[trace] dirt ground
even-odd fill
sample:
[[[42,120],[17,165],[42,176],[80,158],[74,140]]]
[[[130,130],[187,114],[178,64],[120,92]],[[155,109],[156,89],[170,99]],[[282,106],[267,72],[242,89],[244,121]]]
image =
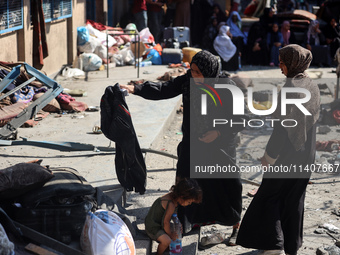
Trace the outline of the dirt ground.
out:
[[[333,210],[339,211],[340,207],[339,191],[340,175],[329,172],[330,173],[313,173],[311,179],[312,184],[308,184],[305,203],[304,234],[304,239],[303,244],[299,251],[298,255],[307,255],[316,254],[317,248],[322,247],[328,247],[334,245],[335,241],[327,232],[336,238],[340,238],[340,234],[335,234],[325,229],[321,230],[322,234],[318,234],[314,231],[324,224],[327,223],[340,227],[340,219],[339,215],[334,214]],[[176,160],[153,154],[147,154],[146,159],[148,170],[147,184],[148,186],[147,196],[155,199],[159,196],[167,192],[170,187],[174,184]],[[263,154],[265,146],[271,133],[271,130],[259,129],[261,130],[245,130],[240,133],[241,142],[237,149],[239,164],[256,165],[260,165],[260,161],[256,160]],[[182,114],[178,113],[170,126],[166,131],[158,143],[153,145],[153,149],[164,151],[176,155],[176,148],[181,138],[181,131],[180,127],[182,119]],[[229,247],[224,244],[220,244],[203,251],[198,251],[198,255],[209,254],[213,255],[220,254],[236,255],[238,254],[249,255],[258,253],[253,249],[247,249],[239,246]],[[243,182],[243,215],[253,198],[247,193],[257,188],[258,186]],[[212,226],[229,236],[233,228],[218,225],[205,226],[201,230],[201,237],[211,233]],[[132,212],[138,208],[141,198],[136,195],[131,194],[128,201],[131,206],[128,210]],[[334,126],[328,135],[317,134],[317,140],[325,140],[326,137],[339,137],[337,131],[338,127]],[[143,229],[143,217],[147,214],[148,208],[143,207],[138,214],[137,220],[139,228]],[[259,183],[261,182],[261,175],[255,176],[244,175],[243,178]],[[319,155],[323,155],[323,152],[318,152]],[[153,199],[147,200],[153,203]],[[145,207],[145,201],[142,202]]]
[[[312,173],[311,183],[307,188],[305,207],[304,230],[304,241],[298,255],[307,255],[316,254],[317,248],[331,246],[336,241],[327,232],[337,239],[340,235],[323,230],[318,231],[321,235],[314,232],[320,226],[327,223],[340,228],[340,217],[332,212],[339,212],[340,207],[339,190],[340,175],[328,171],[327,173]],[[112,173],[114,169],[114,153],[93,151],[77,152],[62,152],[43,148],[26,146],[0,146],[1,168],[21,162],[25,162],[35,159],[43,159],[44,165],[59,166],[70,166],[80,171],[83,176],[92,184],[99,187],[118,182],[116,178]],[[35,127],[28,129],[19,129],[19,136],[25,137],[30,140],[49,141],[59,141],[80,142],[102,146],[109,146],[109,142],[103,135],[93,134],[92,128],[99,123],[99,112],[84,112],[71,114],[51,114]],[[140,229],[144,228],[143,224],[144,218],[151,205],[156,198],[166,193],[174,183],[175,175],[176,160],[147,152],[145,160],[148,171],[147,180],[147,190],[144,196],[134,193],[129,194],[126,208],[129,214],[135,216]],[[135,69],[127,69],[126,73],[122,73],[122,69],[116,68],[107,80],[106,77],[98,78],[93,74],[89,73],[89,81],[85,82],[69,81],[62,81],[63,87],[71,89],[82,89],[88,92],[88,97],[77,98],[77,101],[84,101],[90,106],[98,106],[105,87],[116,82],[126,83],[130,80],[135,78]],[[256,129],[246,129],[240,133],[240,144],[237,149],[238,165],[261,165],[257,159],[263,155],[265,147],[272,130],[267,127]],[[176,155],[176,148],[182,137],[180,126],[182,121],[182,114],[178,112],[165,132],[152,145],[152,149],[163,151]],[[256,254],[255,250],[243,248],[239,246],[228,247],[224,244],[220,244],[203,251],[198,251],[199,255],[207,254],[232,255],[241,254],[245,255]],[[243,186],[243,214],[253,199],[247,193],[257,188],[257,186],[244,181]],[[317,140],[322,141],[333,139],[340,139],[340,126],[330,126],[330,131],[326,134],[317,134]],[[150,76],[144,75],[145,80],[152,76],[152,79],[164,73],[165,67],[155,67],[149,70]],[[322,163],[333,158],[340,151],[332,153],[318,152],[318,160]],[[258,183],[262,182],[260,174],[244,174],[242,178]],[[256,78],[266,75],[265,71],[252,67],[254,71],[248,76]],[[129,108],[134,116],[143,118],[145,113],[136,113],[138,109],[138,104],[143,102],[137,101],[134,109]],[[227,235],[231,235],[231,227],[217,226],[216,227]],[[212,225],[201,228],[201,237],[210,232]],[[144,138],[150,135],[140,128],[138,138]],[[268,73],[272,72],[278,77],[282,76],[278,69],[270,69]],[[132,96],[127,99],[131,102],[143,99]],[[322,97],[324,102],[330,102],[331,98],[327,95]],[[150,128],[149,123],[145,125],[145,130]],[[151,111],[156,111],[154,105]]]

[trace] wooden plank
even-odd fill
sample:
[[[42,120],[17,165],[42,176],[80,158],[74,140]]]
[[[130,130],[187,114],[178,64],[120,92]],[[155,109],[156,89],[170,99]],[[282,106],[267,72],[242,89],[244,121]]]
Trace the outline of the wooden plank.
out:
[[[47,247],[50,247],[57,252],[59,252],[66,255],[72,254],[73,255],[86,255],[83,252],[73,248],[50,237],[36,231],[17,222],[13,221],[17,228],[18,227],[19,227],[23,234],[23,236],[29,239],[34,242],[38,243]]]
[[[30,243],[29,244],[25,246],[25,249],[39,255],[57,255],[57,254],[41,247],[37,245]]]

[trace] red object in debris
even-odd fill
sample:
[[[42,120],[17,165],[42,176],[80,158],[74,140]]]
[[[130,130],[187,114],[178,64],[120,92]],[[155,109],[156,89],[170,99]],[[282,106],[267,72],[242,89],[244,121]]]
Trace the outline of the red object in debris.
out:
[[[340,123],[340,110],[334,110],[333,112],[333,116],[335,120],[339,125]]]

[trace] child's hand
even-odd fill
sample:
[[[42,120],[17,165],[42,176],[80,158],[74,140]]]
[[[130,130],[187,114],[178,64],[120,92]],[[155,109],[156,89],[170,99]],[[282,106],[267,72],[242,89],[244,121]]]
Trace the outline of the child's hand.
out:
[[[220,137],[220,135],[219,131],[215,130],[210,130],[212,131],[209,131],[204,134],[200,137],[199,136],[199,140],[205,143],[210,143],[214,141],[219,135]]]
[[[176,232],[172,232],[170,238],[174,241],[178,238],[178,234]]]

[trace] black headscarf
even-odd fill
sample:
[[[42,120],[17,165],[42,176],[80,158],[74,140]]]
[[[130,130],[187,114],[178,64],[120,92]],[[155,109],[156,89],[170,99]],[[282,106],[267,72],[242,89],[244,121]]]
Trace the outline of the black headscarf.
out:
[[[219,74],[219,63],[217,57],[208,51],[204,50],[201,51],[197,53],[196,53],[192,59],[191,64],[195,63],[205,78],[216,78]]]

